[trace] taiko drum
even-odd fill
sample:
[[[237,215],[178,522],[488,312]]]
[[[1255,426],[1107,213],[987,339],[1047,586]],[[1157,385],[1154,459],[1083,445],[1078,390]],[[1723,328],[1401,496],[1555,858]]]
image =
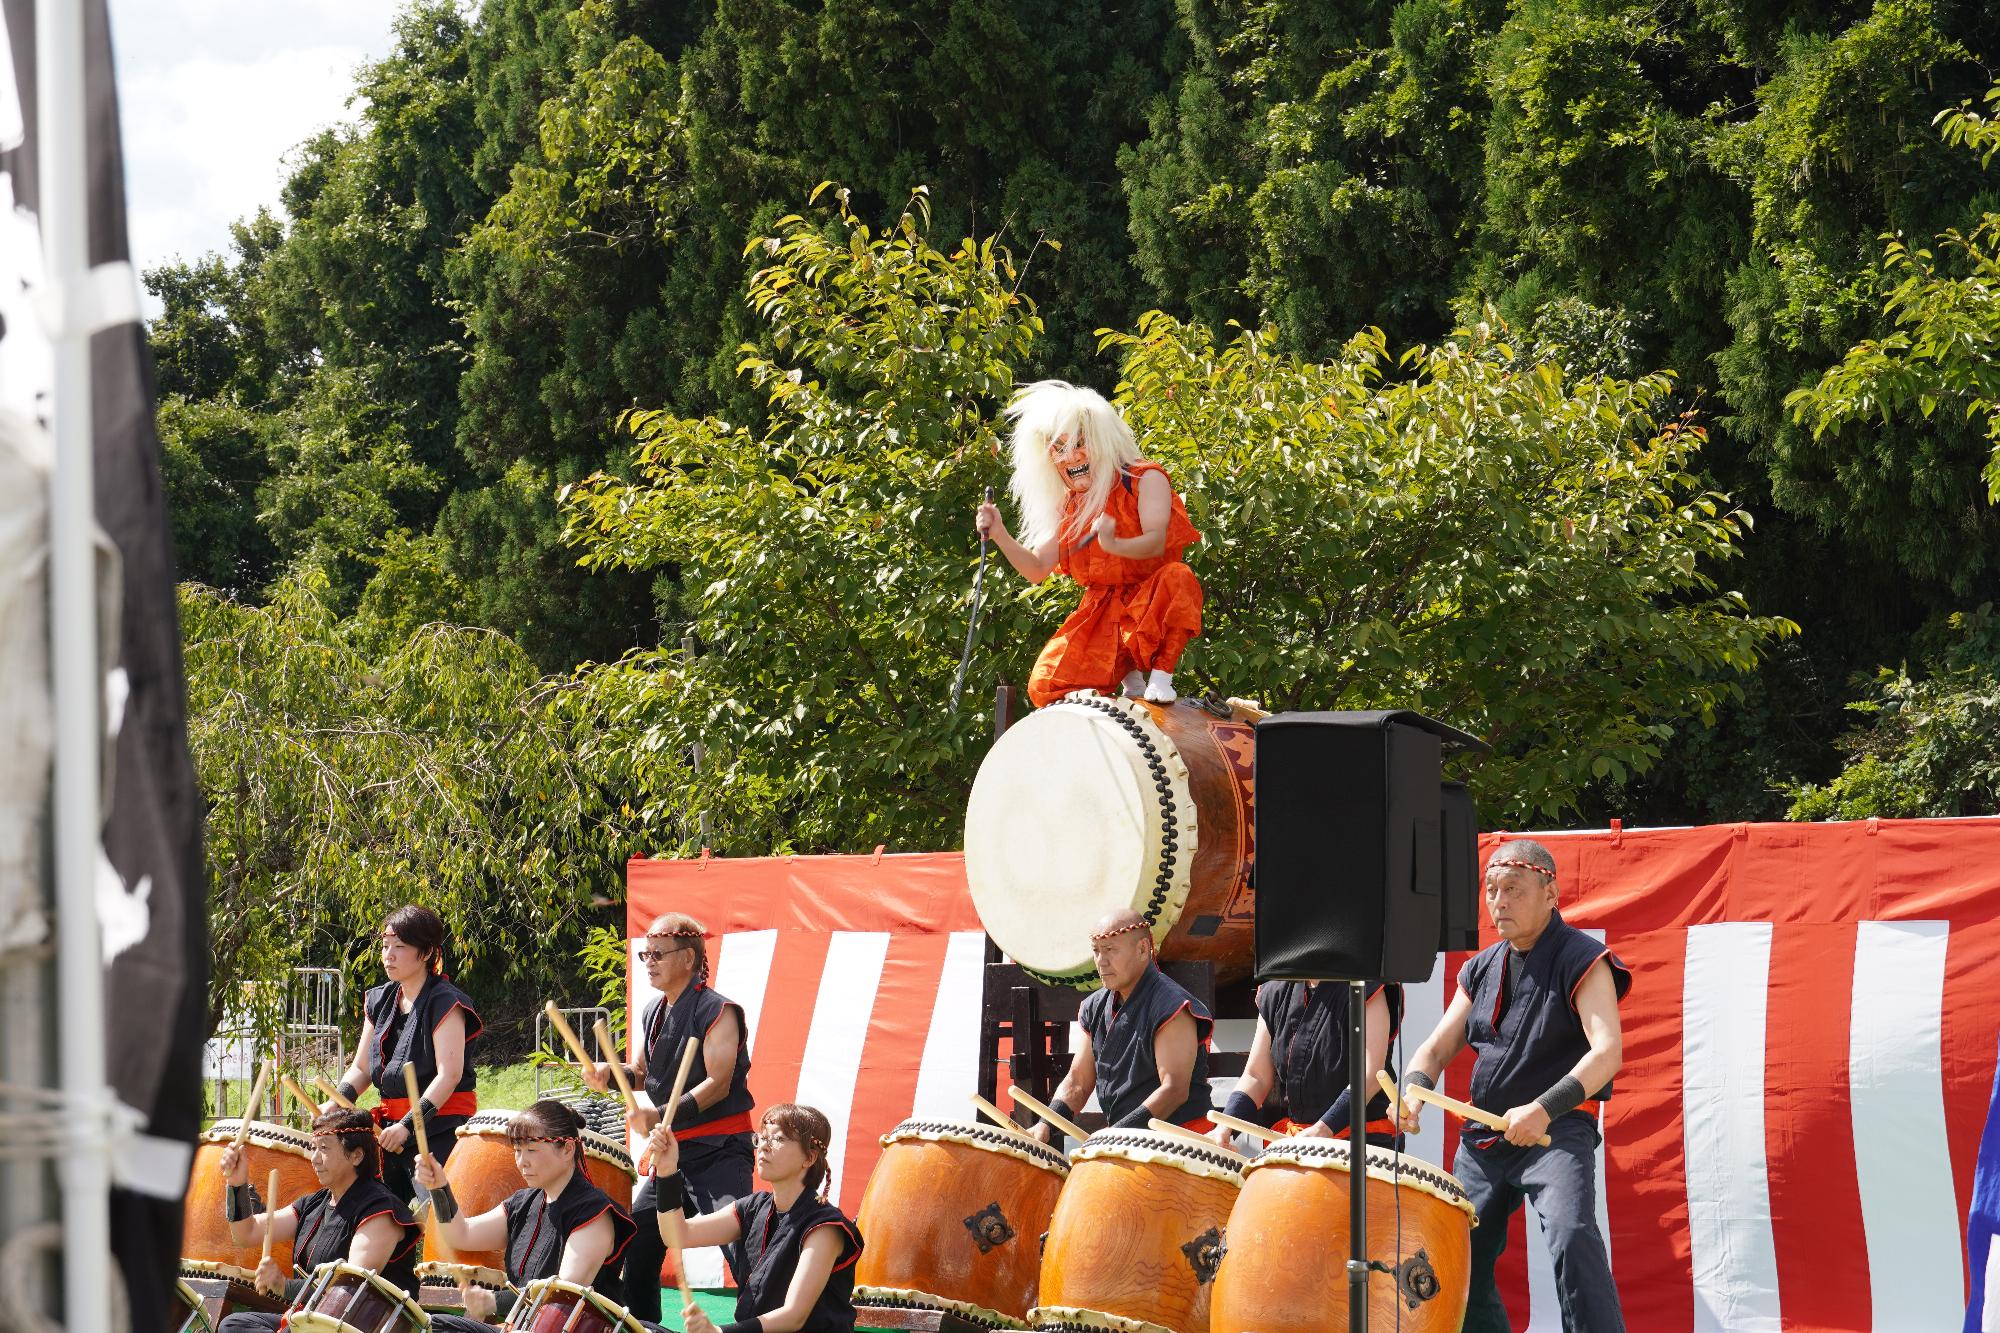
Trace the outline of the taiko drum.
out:
[[[1210,1326],[1210,1291],[1223,1248],[1225,1227],[1241,1187],[1243,1157],[1197,1139],[1147,1130],[1111,1129],[1094,1134],[1072,1154],[1072,1169],[1051,1220],[1039,1287],[1039,1303],[1028,1319],[1035,1328],[1056,1330],[1115,1329],[1127,1333],[1206,1333]]]
[[[1228,1247],[1215,1280],[1209,1329],[1214,1333],[1320,1333],[1348,1328],[1348,1285],[1343,1263],[1349,1253],[1349,1146],[1345,1141],[1292,1139],[1275,1144],[1251,1163],[1228,1223]],[[1454,1177],[1418,1159],[1370,1145],[1366,1158],[1368,1257],[1392,1271],[1370,1273],[1367,1290],[1370,1328],[1401,1328],[1408,1333],[1457,1333],[1468,1306],[1471,1205]],[[1315,1262],[1299,1262],[1302,1255],[1319,1256]]]
[[[261,1242],[243,1248],[232,1243],[222,1205],[227,1190],[220,1168],[223,1151],[235,1138],[244,1121],[233,1118],[216,1121],[198,1140],[184,1203],[183,1257],[195,1263],[255,1271],[261,1258]],[[310,1133],[274,1123],[251,1121],[243,1153],[260,1212],[287,1205],[321,1187],[310,1163],[311,1141]],[[287,1272],[292,1266],[292,1241],[273,1241],[272,1258]],[[274,1167],[279,1173],[279,1197],[275,1202],[261,1198]]]
[[[1040,1246],[1071,1168],[1059,1151],[1014,1133],[988,1126],[911,1120],[882,1138],[884,1150],[868,1181],[857,1223],[867,1243],[856,1268],[856,1304],[912,1306],[956,1311],[982,1323],[1018,1327],[1036,1301],[1042,1261]]]
[[[458,1140],[444,1164],[444,1172],[460,1214],[470,1217],[484,1213],[527,1185],[515,1166],[507,1129],[517,1111],[497,1109],[479,1111],[458,1128]],[[629,1210],[634,1182],[632,1159],[622,1146],[606,1136],[584,1128],[581,1132],[585,1176],[621,1206]],[[448,1263],[504,1271],[506,1257],[498,1251],[456,1251],[441,1239],[435,1215],[426,1208],[423,1217],[423,1259],[428,1263]]]

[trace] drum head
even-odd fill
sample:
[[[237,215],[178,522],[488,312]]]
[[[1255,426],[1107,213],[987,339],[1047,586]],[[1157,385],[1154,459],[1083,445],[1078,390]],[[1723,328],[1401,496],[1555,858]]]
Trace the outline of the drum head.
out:
[[[969,888],[982,923],[997,945],[1025,968],[1055,980],[1096,984],[1088,933],[1105,913],[1129,907],[1150,921],[1156,943],[1170,932],[1188,895],[1198,832],[1185,762],[1143,704],[1124,699],[1085,697],[1051,703],[1008,729],[983,760],[968,802],[964,854]]]
[[[1190,1174],[1225,1180],[1241,1185],[1246,1158],[1214,1144],[1199,1141],[1194,1137],[1143,1129],[1106,1128],[1093,1134],[1071,1154],[1071,1161],[1078,1165],[1094,1159],[1109,1158],[1170,1167]]]

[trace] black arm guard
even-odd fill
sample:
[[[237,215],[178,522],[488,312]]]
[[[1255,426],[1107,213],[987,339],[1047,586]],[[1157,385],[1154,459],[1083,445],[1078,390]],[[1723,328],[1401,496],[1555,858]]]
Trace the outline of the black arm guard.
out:
[[[660,1213],[677,1212],[683,1210],[685,1198],[685,1182],[681,1172],[677,1171],[669,1175],[657,1178],[655,1185],[656,1208]]]
[[[1552,1122],[1578,1107],[1586,1099],[1585,1088],[1574,1075],[1566,1075],[1537,1099],[1537,1103],[1546,1111]]]
[[[247,1220],[254,1216],[255,1210],[251,1187],[247,1184],[229,1186],[224,1197],[224,1219],[231,1222]]]
[[[440,1185],[428,1191],[434,1213],[440,1223],[448,1223],[458,1215],[458,1207],[449,1183]]]

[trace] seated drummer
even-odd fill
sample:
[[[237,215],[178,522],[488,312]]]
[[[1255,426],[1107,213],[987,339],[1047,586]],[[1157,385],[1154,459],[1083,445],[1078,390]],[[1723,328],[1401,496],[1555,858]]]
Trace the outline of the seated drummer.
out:
[[[1342,982],[1270,982],[1257,989],[1258,1020],[1244,1071],[1224,1108],[1226,1115],[1270,1125],[1279,1132],[1302,1137],[1346,1137],[1349,1131],[1348,988]],[[1386,1059],[1400,1025],[1404,1002],[1400,984],[1371,983],[1366,1005],[1367,1086],[1375,1090],[1367,1101],[1365,1131],[1369,1142],[1387,1148],[1400,1147],[1400,1136],[1388,1095],[1380,1090],[1376,1070],[1395,1074]],[[1232,1133],[1224,1126],[1210,1136],[1227,1146]]]
[[[1095,1089],[1109,1127],[1144,1128],[1154,1117],[1204,1133],[1211,1129],[1207,1116],[1212,1104],[1207,1072],[1207,1050],[1214,1023],[1203,1005],[1155,966],[1151,930],[1136,912],[1124,909],[1101,918],[1091,935],[1092,956],[1104,988],[1084,999],[1079,1016],[1084,1036],[1050,1108],[1070,1118]],[[1031,1131],[1044,1142],[1050,1142],[1053,1130],[1045,1121]]]
[[[734,1320],[719,1329],[693,1301],[682,1306],[686,1333],[850,1333],[857,1325],[853,1301],[854,1267],[864,1245],[855,1224],[825,1198],[831,1128],[825,1114],[809,1106],[785,1103],[764,1111],[755,1140],[755,1173],[771,1187],[684,1222],[678,1237],[672,1229],[684,1189],[676,1137],[666,1125],[656,1127],[648,1141],[658,1175],[658,1218],[663,1241],[691,1246],[741,1244],[741,1276]]]
[[[309,1273],[326,1262],[341,1261],[378,1274],[410,1295],[418,1290],[414,1268],[421,1235],[411,1214],[379,1180],[380,1162],[373,1119],[367,1112],[334,1108],[314,1119],[310,1163],[322,1188],[274,1211],[253,1211],[248,1169],[242,1150],[233,1144],[225,1148],[219,1165],[227,1185],[223,1208],[233,1243],[246,1248],[261,1245],[268,1228],[274,1240],[294,1240],[295,1265]],[[281,1315],[238,1311],[224,1318],[217,1333],[268,1333],[281,1327]],[[268,1257],[257,1269],[256,1284],[261,1291],[283,1291],[288,1302],[296,1300],[305,1282],[291,1278]]]
[[[580,1116],[569,1105],[544,1098],[513,1117],[507,1129],[517,1170],[527,1185],[490,1210],[472,1218],[461,1214],[436,1158],[427,1156],[417,1166],[416,1180],[429,1192],[443,1237],[452,1251],[504,1251],[508,1282],[517,1286],[551,1276],[590,1288],[616,1303],[622,1293],[618,1264],[635,1230],[630,1215],[587,1178],[583,1168]],[[430,1327],[438,1333],[486,1333],[495,1312],[494,1292],[477,1286],[464,1289],[466,1317],[434,1313]]]

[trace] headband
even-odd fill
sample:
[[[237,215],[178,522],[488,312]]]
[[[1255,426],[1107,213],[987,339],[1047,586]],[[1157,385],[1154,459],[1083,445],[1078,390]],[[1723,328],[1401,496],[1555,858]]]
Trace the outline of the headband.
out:
[[[370,1123],[346,1128],[335,1128],[329,1127],[310,1130],[310,1138],[338,1138],[343,1140],[349,1136],[367,1135],[371,1140],[379,1137],[376,1128],[372,1121]]]
[[[510,1144],[531,1143],[571,1143],[579,1141],[576,1135],[526,1135],[517,1137],[510,1134],[509,1139]]]
[[[1552,882],[1557,878],[1554,871],[1536,863],[1518,859],[1495,859],[1488,861],[1486,868],[1488,872],[1496,868],[1528,870],[1540,875]]]
[[[685,927],[667,931],[648,931],[646,938],[701,938],[706,934],[702,929]]]
[[[1092,943],[1104,942],[1130,932],[1150,929],[1142,919],[1123,926],[1099,932],[1094,932],[1089,936]]]

